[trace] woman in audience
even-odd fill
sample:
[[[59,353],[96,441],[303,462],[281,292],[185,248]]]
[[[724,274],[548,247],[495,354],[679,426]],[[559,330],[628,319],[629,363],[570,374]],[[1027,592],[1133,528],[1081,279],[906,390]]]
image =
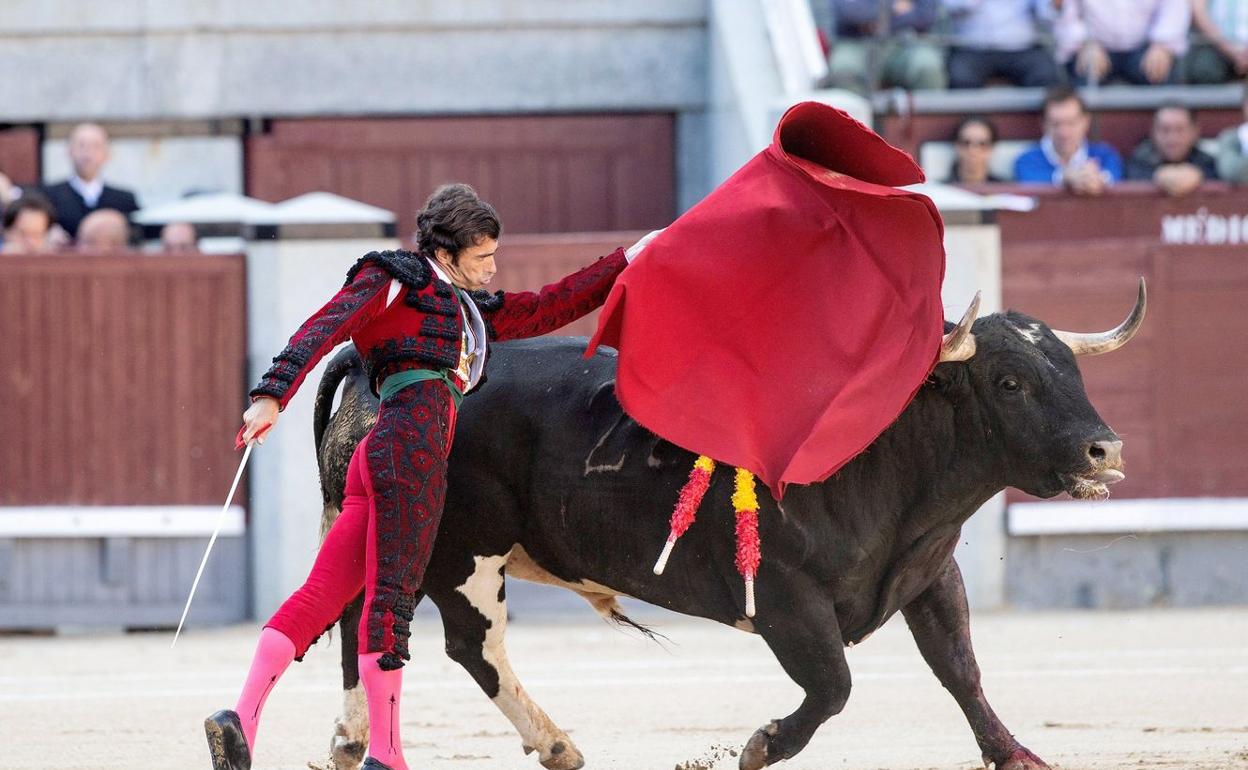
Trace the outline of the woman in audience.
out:
[[[997,129],[986,117],[972,115],[965,118],[959,123],[955,132],[956,159],[947,180],[948,184],[969,184],[996,183],[1005,181],[992,174],[989,165],[997,137]]]

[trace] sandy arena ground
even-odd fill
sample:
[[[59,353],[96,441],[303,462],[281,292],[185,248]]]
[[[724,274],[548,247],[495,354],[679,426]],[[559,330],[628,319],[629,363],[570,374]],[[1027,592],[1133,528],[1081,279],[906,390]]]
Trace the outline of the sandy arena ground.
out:
[[[1173,770],[1248,768],[1248,609],[1221,610],[977,615],[974,634],[990,701],[1023,743],[1058,768]],[[787,714],[801,697],[758,638],[725,627],[666,614],[647,617],[672,639],[666,649],[606,626],[589,615],[513,622],[508,636],[512,662],[532,695],[576,741],[591,768],[641,770],[737,768],[733,752],[767,719]],[[211,710],[232,704],[250,655],[256,627],[190,632],[172,652],[165,633],[0,638],[0,768],[79,770],[208,768],[201,721]],[[848,651],[856,687],[845,711],[825,724],[802,755],[778,767],[807,770],[961,770],[979,767],[977,748],[959,710],[923,664],[899,617],[861,646]],[[413,770],[541,768],[534,758],[523,756],[518,736],[462,670],[443,656],[436,619],[417,621],[403,707],[406,755]],[[287,674],[269,701],[256,759],[256,769],[301,769],[323,761],[340,698],[337,640],[317,646]]]

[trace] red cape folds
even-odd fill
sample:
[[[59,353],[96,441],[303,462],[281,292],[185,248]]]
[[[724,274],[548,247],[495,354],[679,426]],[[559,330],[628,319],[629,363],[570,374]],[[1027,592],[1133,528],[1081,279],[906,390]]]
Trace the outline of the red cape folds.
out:
[[[587,356],[601,343],[620,349],[616,394],[625,411],[647,429],[683,448],[756,473],[779,499],[787,483],[805,484],[823,480],[864,449],[898,417],[937,362],[944,321],[940,292],[945,267],[942,220],[930,198],[892,187],[924,181],[922,172],[912,159],[842,111],[808,101],[792,107],[779,122],[772,144],[656,238],[620,276],[607,300]]]

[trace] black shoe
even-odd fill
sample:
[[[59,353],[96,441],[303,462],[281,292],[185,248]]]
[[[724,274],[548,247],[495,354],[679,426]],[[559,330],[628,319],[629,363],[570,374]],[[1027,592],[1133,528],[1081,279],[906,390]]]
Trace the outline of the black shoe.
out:
[[[359,770],[392,770],[390,767],[371,757],[367,757],[364,761]]]
[[[238,714],[232,710],[221,710],[208,717],[204,722],[212,763],[213,770],[250,770],[251,765],[250,753]]]

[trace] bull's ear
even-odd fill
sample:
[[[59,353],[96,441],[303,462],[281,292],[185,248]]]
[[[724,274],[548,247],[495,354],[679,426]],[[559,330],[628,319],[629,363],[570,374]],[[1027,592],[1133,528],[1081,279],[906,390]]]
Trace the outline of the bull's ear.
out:
[[[928,377],[928,382],[943,393],[951,393],[959,390],[967,384],[966,367],[957,366],[952,362],[943,362],[936,365]]]

